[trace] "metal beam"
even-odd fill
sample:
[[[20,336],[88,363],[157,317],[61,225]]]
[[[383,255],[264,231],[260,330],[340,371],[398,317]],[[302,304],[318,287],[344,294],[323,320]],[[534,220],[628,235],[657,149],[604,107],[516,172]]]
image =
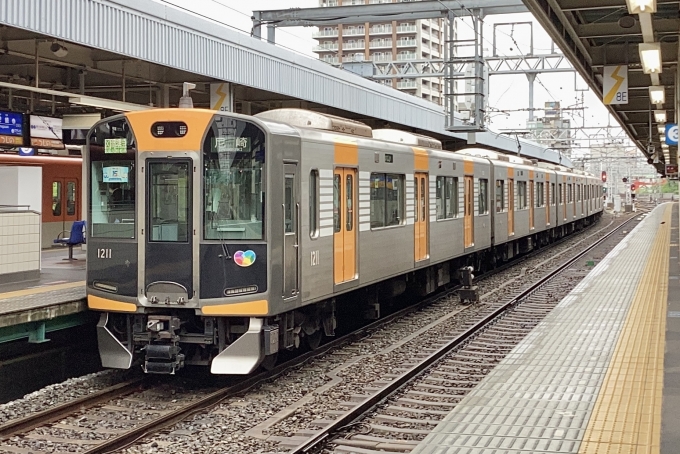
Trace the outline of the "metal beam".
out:
[[[579,11],[590,10],[613,9],[622,9],[626,8],[625,2],[618,0],[599,0],[595,1],[591,0],[561,0],[561,7],[562,11]],[[680,3],[680,0],[657,0],[657,5],[663,5],[676,4]]]
[[[469,16],[471,10],[483,9],[484,15],[497,14],[503,14],[527,12],[522,0],[445,0],[439,1],[430,1],[330,7],[253,11],[253,27],[258,28],[264,24],[273,24],[278,27],[305,26],[313,26],[364,23],[368,22],[413,20],[446,17],[450,9],[459,17]],[[261,36],[255,31],[255,36]]]
[[[579,36],[586,39],[597,38],[607,38],[631,36],[638,36],[643,35],[639,21],[632,28],[623,28],[617,22],[599,23],[593,23],[578,25],[576,29]],[[654,31],[658,34],[678,34],[678,23],[677,19],[654,19]]]
[[[606,65],[625,65],[640,64],[640,57],[637,43],[632,43],[624,44],[612,44],[592,48],[591,52],[592,60],[592,67],[600,67]],[[678,46],[677,42],[661,42],[662,63],[666,67],[677,64]],[[629,71],[635,70],[629,67]]]
[[[566,58],[560,54],[548,54],[546,55],[507,57],[491,57],[485,59],[490,75],[531,74],[567,72],[575,71]],[[371,79],[380,80],[399,78],[406,79],[429,77],[445,77],[445,61],[440,59],[431,60],[423,59],[422,60],[373,62],[375,61],[354,62],[358,65],[372,65],[374,69]],[[453,64],[451,76],[457,77],[465,75],[465,63]],[[346,69],[352,64],[345,64]]]

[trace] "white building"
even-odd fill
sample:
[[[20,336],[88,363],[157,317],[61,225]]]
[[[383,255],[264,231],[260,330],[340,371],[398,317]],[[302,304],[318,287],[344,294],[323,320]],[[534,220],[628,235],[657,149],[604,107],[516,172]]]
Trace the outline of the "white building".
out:
[[[390,21],[374,23],[320,27],[313,37],[320,42],[313,51],[318,54],[320,59],[330,64],[339,65],[346,62],[365,61],[371,60],[375,62],[441,59],[444,55],[444,28],[447,20],[440,18],[414,21]],[[443,101],[444,86],[441,78],[417,78],[407,79],[395,78],[382,81],[387,85],[441,105]],[[320,6],[328,7],[384,3],[397,3],[414,0],[319,0]]]

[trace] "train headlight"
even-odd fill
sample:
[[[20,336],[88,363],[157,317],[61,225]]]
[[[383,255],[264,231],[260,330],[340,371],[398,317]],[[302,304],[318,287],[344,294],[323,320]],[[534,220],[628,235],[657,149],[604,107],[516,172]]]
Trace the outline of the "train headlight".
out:
[[[151,128],[151,132],[154,137],[161,138],[172,138],[183,137],[187,135],[188,131],[188,127],[186,123],[182,122],[178,122],[157,122],[153,124]]]

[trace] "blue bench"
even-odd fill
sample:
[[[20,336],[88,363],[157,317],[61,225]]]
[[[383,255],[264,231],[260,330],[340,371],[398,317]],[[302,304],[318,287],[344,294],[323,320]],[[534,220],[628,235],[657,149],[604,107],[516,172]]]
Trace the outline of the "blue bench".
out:
[[[73,260],[73,247],[82,244],[86,244],[86,239],[84,231],[85,231],[86,221],[75,221],[72,226],[69,237],[65,238],[59,238],[53,240],[54,244],[68,245],[69,251],[69,256],[67,260]]]

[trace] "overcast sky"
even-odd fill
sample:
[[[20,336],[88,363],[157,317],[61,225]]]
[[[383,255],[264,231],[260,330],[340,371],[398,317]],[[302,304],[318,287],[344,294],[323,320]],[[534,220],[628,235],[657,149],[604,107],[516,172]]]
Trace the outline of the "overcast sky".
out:
[[[543,107],[546,101],[560,101],[563,106],[578,107],[583,95],[585,111],[573,111],[568,118],[578,125],[586,124],[590,126],[605,125],[610,121],[609,115],[599,99],[591,91],[577,92],[576,87],[585,87],[584,81],[573,73],[545,73],[538,76],[535,85],[535,107]],[[249,34],[252,26],[251,16],[253,10],[317,7],[319,0],[159,0],[194,12],[240,30]],[[489,105],[492,110],[511,110],[528,108],[529,83],[525,74],[515,75],[497,75],[490,78]],[[493,23],[533,22],[534,54],[545,54],[550,52],[551,43],[547,34],[529,13],[487,17],[485,21],[485,54],[492,55]],[[520,53],[525,54],[530,51],[530,25],[514,25],[497,27],[498,55],[514,56]],[[312,39],[313,27],[277,29],[277,44],[315,59],[312,49],[316,42]],[[496,131],[508,129],[525,129],[528,112],[494,113],[489,127]],[[469,23],[460,23],[458,27],[460,38],[472,38],[472,30]],[[543,116],[539,110],[535,116]]]

